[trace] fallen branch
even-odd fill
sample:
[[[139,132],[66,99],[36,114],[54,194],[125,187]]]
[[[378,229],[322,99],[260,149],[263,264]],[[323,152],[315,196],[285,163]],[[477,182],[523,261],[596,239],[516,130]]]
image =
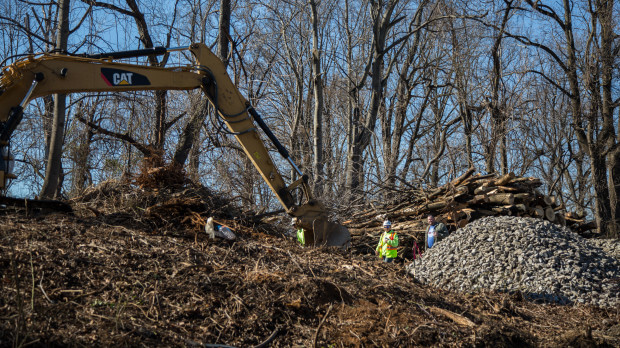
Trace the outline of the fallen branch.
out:
[[[314,338],[313,345],[315,347],[317,347],[317,342],[319,333],[322,326],[329,314],[331,310],[333,305],[331,303],[330,306],[323,317],[316,330]]]
[[[260,348],[267,347],[271,341],[273,341],[277,336],[280,332],[280,328],[276,328],[268,338],[264,341],[255,347],[256,348]]]
[[[450,311],[441,308],[435,307],[429,307],[430,311],[436,314],[442,315],[449,318],[450,319],[460,325],[471,327],[475,327],[477,325],[476,324],[467,318]]]

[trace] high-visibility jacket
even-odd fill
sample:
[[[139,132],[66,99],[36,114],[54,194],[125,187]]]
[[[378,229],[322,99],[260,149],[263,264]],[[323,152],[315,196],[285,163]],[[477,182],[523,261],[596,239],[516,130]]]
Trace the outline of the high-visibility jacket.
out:
[[[380,239],[376,249],[381,257],[393,258],[397,258],[398,236],[394,230],[392,230],[383,232]]]
[[[298,242],[302,245],[305,245],[305,237],[304,230],[305,229],[301,228],[297,230],[297,238]]]

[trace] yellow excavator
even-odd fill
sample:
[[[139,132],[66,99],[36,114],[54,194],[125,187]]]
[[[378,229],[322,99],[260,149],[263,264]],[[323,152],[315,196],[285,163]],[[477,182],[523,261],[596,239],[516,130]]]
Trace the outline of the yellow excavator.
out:
[[[248,101],[244,98],[232,82],[222,61],[203,44],[196,43],[189,46],[173,48],[164,47],[88,55],[48,54],[48,53],[28,55],[3,68],[0,78],[0,155],[0,191],[5,191],[8,180],[15,176],[9,171],[12,160],[9,150],[11,135],[21,120],[25,106],[34,98],[57,93],[153,90],[189,90],[201,88],[225,124],[241,145],[247,155],[276,196],[287,213],[292,217],[296,227],[304,228],[306,245],[322,245],[346,247],[350,244],[350,234],[347,228],[337,223],[329,221],[325,207],[313,197],[308,182],[308,176],[302,173],[289,154]],[[152,55],[158,55],[189,49],[195,61],[194,65],[166,68],[114,62],[121,59]],[[256,124],[300,176],[287,186],[259,135]],[[293,196],[293,190],[299,190],[301,197],[297,203]]]

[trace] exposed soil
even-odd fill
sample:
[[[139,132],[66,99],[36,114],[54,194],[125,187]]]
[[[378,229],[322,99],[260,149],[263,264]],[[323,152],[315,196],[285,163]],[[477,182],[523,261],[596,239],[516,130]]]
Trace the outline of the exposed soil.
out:
[[[399,346],[580,347],[620,347],[620,310],[532,303],[515,294],[483,293],[468,295],[449,292],[417,283],[404,269],[405,261],[393,264],[380,263],[372,253],[371,242],[353,239],[353,249],[345,253],[336,248],[305,248],[268,225],[251,224],[248,219],[234,219],[231,210],[185,206],[171,196],[149,193],[133,194],[135,208],[129,207],[127,197],[120,202],[116,194],[103,195],[99,192],[74,203],[75,213],[39,213],[8,209],[0,210],[0,346],[219,346],[326,347],[370,346],[391,347]],[[238,233],[236,241],[210,240],[200,229],[200,222],[210,214],[216,215]],[[138,203],[147,201],[160,209],[142,209]],[[225,207],[219,200],[215,206]]]

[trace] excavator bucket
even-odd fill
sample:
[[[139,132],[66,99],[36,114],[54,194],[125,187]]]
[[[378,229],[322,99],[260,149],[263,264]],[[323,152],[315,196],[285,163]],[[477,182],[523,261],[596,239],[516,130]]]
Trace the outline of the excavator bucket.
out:
[[[347,249],[350,247],[351,235],[346,227],[336,223],[321,219],[317,219],[313,221],[313,227],[312,231],[307,231],[308,234],[312,234],[311,239],[310,236],[306,235],[306,240],[314,240],[314,246],[328,245],[326,246],[338,246]]]

